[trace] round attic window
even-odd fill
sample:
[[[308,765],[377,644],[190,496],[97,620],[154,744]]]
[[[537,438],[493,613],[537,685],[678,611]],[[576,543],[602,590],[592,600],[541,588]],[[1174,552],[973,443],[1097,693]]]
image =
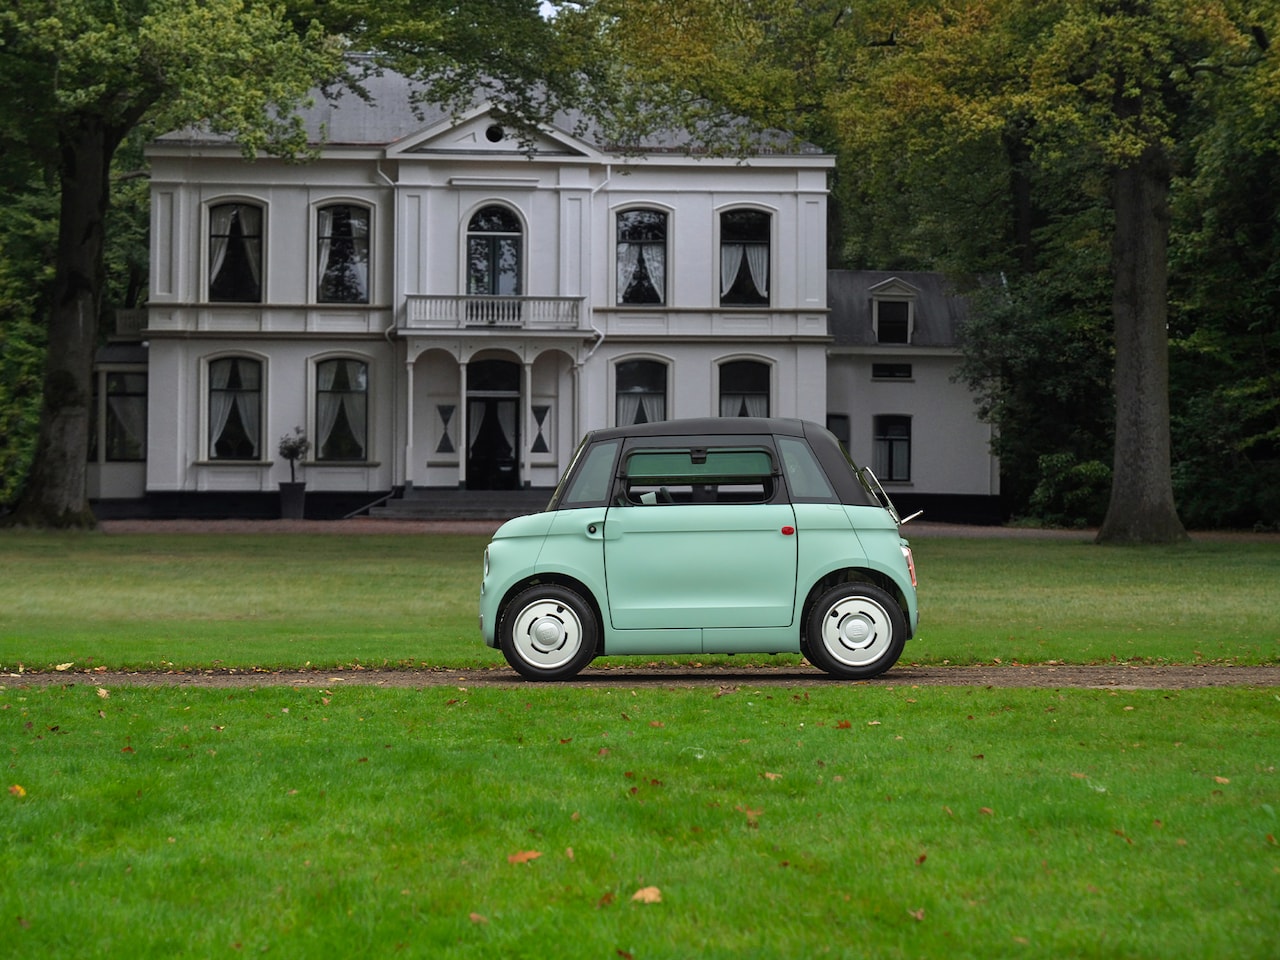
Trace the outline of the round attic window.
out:
[[[501,125],[495,124],[488,126],[485,132],[486,139],[493,143],[499,142],[505,138],[505,130]]]

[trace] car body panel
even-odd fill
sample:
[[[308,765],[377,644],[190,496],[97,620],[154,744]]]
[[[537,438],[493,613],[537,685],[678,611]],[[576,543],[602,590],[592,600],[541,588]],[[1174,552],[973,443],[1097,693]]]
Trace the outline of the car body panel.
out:
[[[786,627],[793,622],[795,599],[796,537],[782,532],[783,528],[794,528],[794,514],[789,504],[679,504],[671,505],[610,507],[605,524],[605,574],[610,624],[615,630],[696,627]]]

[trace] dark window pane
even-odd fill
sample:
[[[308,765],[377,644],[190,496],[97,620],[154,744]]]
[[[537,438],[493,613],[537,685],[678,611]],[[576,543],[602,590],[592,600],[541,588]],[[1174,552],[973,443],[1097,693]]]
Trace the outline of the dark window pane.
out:
[[[223,204],[210,208],[209,267],[209,300],[214,301],[245,302],[259,302],[261,297],[262,237],[262,213],[260,208],[246,204]]]
[[[320,276],[318,298],[321,302],[367,303],[369,299],[369,211],[363,208],[347,205],[335,205],[320,209],[318,216],[318,272]]]
[[[317,364],[317,382],[316,415],[318,439],[317,456],[319,460],[365,460],[367,440],[367,365],[361,361],[349,359],[334,359]]]

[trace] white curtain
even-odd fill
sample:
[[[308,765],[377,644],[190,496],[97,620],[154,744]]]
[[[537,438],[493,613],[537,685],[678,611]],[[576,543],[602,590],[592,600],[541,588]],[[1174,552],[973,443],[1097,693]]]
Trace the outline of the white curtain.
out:
[[[246,254],[250,270],[255,283],[260,287],[261,279],[261,255],[262,251],[261,228],[261,211],[256,207],[242,205],[238,207]]]
[[[344,402],[348,420],[353,436],[360,448],[361,456],[365,456],[367,433],[367,393],[363,391],[352,391],[345,395]]]
[[[221,271],[227,252],[231,222],[237,209],[235,205],[222,205],[211,209],[210,216],[210,260],[209,281],[211,286]]]
[[[738,273],[744,253],[744,244],[721,244],[721,285],[720,296],[726,296],[732,287]]]
[[[754,417],[768,417],[769,399],[767,395],[759,394],[734,394],[722,394],[720,402],[720,416],[727,417],[749,416]]]
[[[641,406],[641,395],[633,393],[619,393],[617,397],[617,426],[630,426],[637,422],[636,418]]]
[[[145,447],[146,413],[146,398],[135,396],[109,396],[108,401],[109,409],[131,444],[137,443],[141,449]]]
[[[209,445],[208,456],[210,460],[216,458],[216,444],[225,428],[234,400],[234,395],[226,389],[234,360],[216,360],[209,365],[210,388],[209,393]]]
[[[516,449],[515,436],[517,404],[513,403],[497,403],[498,422],[507,445],[514,454]]]
[[[751,277],[759,294],[763,297],[768,296],[769,252],[768,246],[764,244],[745,245],[745,255]]]
[[[617,259],[617,303],[623,303],[625,294],[635,277],[639,264],[641,248],[639,244],[629,243],[619,243]]]
[[[332,207],[328,207],[319,209],[317,218],[318,254],[317,271],[318,285],[317,296],[322,295],[324,288],[324,282],[328,269],[331,247],[331,235],[333,218]],[[321,433],[322,438],[325,433]]]
[[[654,243],[645,245],[645,260],[649,275],[654,288],[658,295],[660,302],[665,303],[665,244]]]
[[[331,392],[341,361],[328,361],[317,365],[317,388],[316,411],[318,443],[317,454],[322,454],[329,441],[331,433],[343,401],[343,395]]]

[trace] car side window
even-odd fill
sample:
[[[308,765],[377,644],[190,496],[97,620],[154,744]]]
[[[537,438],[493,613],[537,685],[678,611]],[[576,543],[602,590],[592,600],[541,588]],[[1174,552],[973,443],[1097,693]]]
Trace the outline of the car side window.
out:
[[[613,466],[619,441],[608,441],[595,444],[587,452],[581,465],[565,493],[561,506],[571,506],[607,502],[613,474]]]
[[[626,458],[621,478],[621,489],[615,501],[622,505],[730,504],[763,503],[772,501],[777,485],[773,459],[768,451],[760,449],[742,449],[668,448],[660,450],[636,450]]]
[[[798,500],[834,502],[836,498],[828,479],[812,451],[805,441],[792,437],[776,437],[783,466],[793,497]]]

